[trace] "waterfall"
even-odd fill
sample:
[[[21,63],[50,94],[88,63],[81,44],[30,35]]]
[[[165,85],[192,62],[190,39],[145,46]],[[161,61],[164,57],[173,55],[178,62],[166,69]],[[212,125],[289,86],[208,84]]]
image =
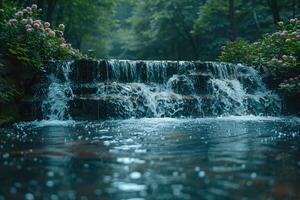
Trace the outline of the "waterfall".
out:
[[[42,110],[44,117],[44,119],[51,120],[68,120],[72,118],[69,114],[69,107],[68,103],[73,99],[73,94],[69,77],[70,75],[72,62],[67,62],[65,63],[61,63],[57,64],[57,67],[54,72],[48,75],[49,86],[47,95],[43,102],[42,103]]]
[[[59,64],[49,75],[49,92],[42,105],[45,118],[50,119],[68,119],[73,118],[85,119],[157,117],[195,117],[241,115],[279,115],[281,111],[281,102],[278,96],[266,88],[258,73],[252,68],[239,64],[234,64],[211,62],[189,61],[141,61],[119,60],[108,60],[88,61],[84,60]]]

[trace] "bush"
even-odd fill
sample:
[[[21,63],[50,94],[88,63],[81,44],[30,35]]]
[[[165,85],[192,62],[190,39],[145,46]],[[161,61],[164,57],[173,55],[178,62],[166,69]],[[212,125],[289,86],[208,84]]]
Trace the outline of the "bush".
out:
[[[296,77],[285,80],[284,81],[284,82],[279,85],[279,87],[280,91],[281,91],[288,96],[296,94],[300,94],[300,75],[299,75]]]
[[[15,9],[13,3],[8,1],[5,5],[4,9],[0,9],[0,123],[9,119],[17,117],[17,101],[21,100],[23,96],[30,96],[32,92],[30,89],[31,84],[42,70],[45,62],[52,60],[65,60],[85,57],[77,49],[73,49],[71,44],[67,43],[63,36],[65,27],[62,23],[57,27],[51,26],[49,22],[45,22],[40,19],[41,11],[34,3],[31,7],[27,7],[23,9]]]
[[[5,52],[7,57],[16,61],[17,61],[23,65],[36,69],[41,69],[43,65],[43,62],[51,60],[62,60],[80,57],[81,55],[78,50],[72,48],[70,44],[66,43],[64,36],[64,27],[63,23],[56,27],[51,28],[50,22],[45,22],[39,19],[41,9],[40,11],[35,4],[30,7],[18,10],[9,8],[0,11],[0,40],[1,48]]]
[[[246,41],[241,39],[239,39],[237,40],[229,43],[225,46],[222,47],[222,54],[219,58],[219,60],[224,62],[241,63],[245,63],[249,64],[254,62],[253,61],[255,58],[256,60],[257,50],[253,45]]]
[[[300,73],[300,65],[299,61],[300,55],[300,20],[296,19],[292,19],[286,22],[279,22],[277,31],[271,34],[267,34],[263,36],[260,40],[256,42],[251,44],[245,41],[241,40],[237,40],[233,42],[228,43],[223,49],[222,55],[219,58],[220,61],[238,63],[243,63],[254,66],[258,67],[262,67],[265,69],[264,73],[269,73],[276,81],[284,83],[277,87],[282,90],[286,90],[287,93],[294,92],[299,92],[299,90],[291,89],[290,87],[286,87],[284,81],[292,77],[297,77]],[[293,84],[293,87],[299,87],[299,84]]]

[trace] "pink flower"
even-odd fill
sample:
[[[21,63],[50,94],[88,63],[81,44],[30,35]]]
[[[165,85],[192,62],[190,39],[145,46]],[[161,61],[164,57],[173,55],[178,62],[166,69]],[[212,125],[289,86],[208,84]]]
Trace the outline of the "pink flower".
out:
[[[49,22],[45,22],[45,24],[44,24],[46,28],[50,27],[50,23]]]
[[[45,31],[45,29],[44,28],[40,28],[40,31],[44,33]]]
[[[21,22],[23,24],[27,24],[27,19],[22,19]]]
[[[289,58],[285,55],[283,55],[282,58],[283,60],[287,60]]]
[[[25,29],[29,29],[33,27],[29,24],[28,23],[25,27],[27,28]]]
[[[32,12],[32,8],[30,7],[26,7],[26,9],[28,13]]]
[[[34,10],[37,10],[37,5],[36,4],[32,4],[31,8]]]
[[[50,28],[46,28],[45,30],[46,32],[50,32],[52,30]]]
[[[9,25],[12,26],[17,24],[19,22],[15,19],[10,19],[8,22]]]
[[[26,31],[29,33],[33,32],[35,30],[31,28],[28,28]]]
[[[56,33],[55,32],[51,30],[50,32],[49,30],[49,34],[51,37],[55,37],[56,35]]]
[[[58,26],[60,30],[64,30],[65,29],[65,25],[63,24],[59,24],[59,26]]]
[[[33,24],[33,22],[32,18],[28,18],[27,20],[27,24]]]
[[[37,23],[37,24],[41,25],[41,20],[36,20],[32,23]]]
[[[38,23],[34,23],[33,27],[35,28],[39,28],[40,26],[40,24]]]
[[[297,35],[297,32],[295,31],[291,33],[294,37],[295,36]]]
[[[23,9],[22,11],[24,14],[28,13],[27,9]]]
[[[24,13],[22,11],[18,11],[18,12],[14,14],[18,17],[22,17]]]
[[[68,48],[68,45],[65,43],[63,43],[59,45],[61,46],[59,47],[64,48]]]
[[[272,61],[275,62],[278,60],[275,56],[273,59],[272,57]]]

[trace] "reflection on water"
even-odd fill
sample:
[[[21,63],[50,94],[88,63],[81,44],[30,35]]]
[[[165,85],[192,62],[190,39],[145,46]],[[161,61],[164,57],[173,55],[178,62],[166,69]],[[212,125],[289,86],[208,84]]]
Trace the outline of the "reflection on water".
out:
[[[94,122],[76,122],[72,121],[60,122],[47,122],[19,123],[10,128],[0,130],[0,199],[25,199],[29,200],[38,199],[83,199],[125,200],[168,199],[173,200],[196,199],[248,199],[275,199],[279,198],[300,199],[300,121],[296,118],[231,117],[230,117],[225,118],[185,119],[137,119]]]

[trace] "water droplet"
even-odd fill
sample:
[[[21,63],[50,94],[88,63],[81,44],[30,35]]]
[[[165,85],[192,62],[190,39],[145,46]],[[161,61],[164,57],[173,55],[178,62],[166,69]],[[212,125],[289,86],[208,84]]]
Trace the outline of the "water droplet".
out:
[[[53,194],[50,196],[50,199],[53,200],[58,200],[59,199],[57,195]]]
[[[96,189],[95,191],[95,195],[100,196],[102,193],[103,192],[99,189]]]
[[[54,172],[53,171],[49,171],[48,173],[47,171],[47,176],[49,177],[53,177],[54,176]]]
[[[200,171],[198,174],[199,177],[201,178],[205,177],[205,172],[204,171]]]
[[[46,182],[47,187],[53,187],[54,186],[54,182],[50,180]]]
[[[137,179],[141,178],[141,173],[139,172],[133,172],[130,174],[130,178],[133,179]]]
[[[26,193],[25,195],[25,199],[28,200],[34,200],[34,195],[31,193]]]
[[[85,163],[84,166],[84,168],[89,168],[89,164]]]
[[[10,190],[11,195],[12,194],[16,194],[17,193],[17,189],[15,187],[11,187]]]
[[[251,172],[251,178],[254,179],[258,176],[257,175],[254,171],[252,174]]]
[[[10,154],[9,156],[9,153],[5,153],[4,155],[3,153],[3,158],[5,159],[9,158]]]
[[[194,170],[197,172],[201,171],[200,170],[200,167],[197,166],[197,168],[196,166]]]

